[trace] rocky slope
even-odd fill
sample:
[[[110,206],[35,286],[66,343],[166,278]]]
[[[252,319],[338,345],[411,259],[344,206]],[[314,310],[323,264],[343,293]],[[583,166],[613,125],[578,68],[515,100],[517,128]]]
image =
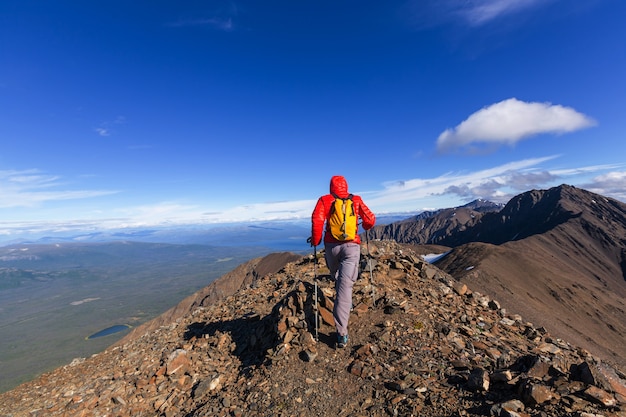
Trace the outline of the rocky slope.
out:
[[[499,305],[498,301],[477,293],[439,269],[422,261],[409,247],[389,242],[370,242],[371,256],[355,289],[349,347],[335,350],[331,313],[334,291],[321,257],[317,264],[311,255],[289,263],[277,272],[255,276],[232,295],[227,295],[211,303],[182,308],[174,321],[150,328],[99,354],[67,365],[0,396],[0,416],[186,416],[506,416],[626,416],[626,387],[623,374],[588,352],[554,336]]]

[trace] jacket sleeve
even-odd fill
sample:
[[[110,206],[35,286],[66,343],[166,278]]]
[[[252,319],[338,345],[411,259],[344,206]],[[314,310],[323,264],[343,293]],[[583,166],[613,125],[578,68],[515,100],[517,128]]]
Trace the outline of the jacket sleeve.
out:
[[[358,214],[362,221],[361,225],[364,230],[368,230],[372,228],[375,224],[376,219],[374,214],[362,200],[359,196]]]
[[[320,245],[322,240],[323,231],[325,220],[325,207],[323,199],[319,198],[315,207],[312,214],[311,221],[312,219],[311,243],[315,246]]]

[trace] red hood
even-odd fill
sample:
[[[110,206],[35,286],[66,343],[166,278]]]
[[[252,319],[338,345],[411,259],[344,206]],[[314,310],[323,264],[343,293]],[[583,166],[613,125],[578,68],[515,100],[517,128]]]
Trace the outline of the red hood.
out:
[[[330,181],[330,192],[341,198],[346,198],[349,194],[348,189],[348,185],[346,179],[342,176],[333,176]]]

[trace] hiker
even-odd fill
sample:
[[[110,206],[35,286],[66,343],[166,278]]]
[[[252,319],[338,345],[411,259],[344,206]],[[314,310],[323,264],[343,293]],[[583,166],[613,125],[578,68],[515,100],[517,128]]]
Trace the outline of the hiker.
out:
[[[337,347],[344,348],[348,342],[348,324],[352,303],[352,292],[354,284],[358,277],[358,270],[360,259],[360,238],[358,232],[358,218],[362,220],[363,229],[368,230],[375,225],[375,216],[365,204],[360,196],[349,194],[347,180],[342,176],[333,176],[330,181],[330,193],[322,196],[318,200],[312,214],[312,233],[309,241],[313,247],[322,243],[322,234],[324,230],[325,257],[331,276],[335,281],[336,297],[333,312],[337,335]],[[347,204],[348,209],[340,232],[334,233],[336,213],[339,209],[336,202],[340,204]]]

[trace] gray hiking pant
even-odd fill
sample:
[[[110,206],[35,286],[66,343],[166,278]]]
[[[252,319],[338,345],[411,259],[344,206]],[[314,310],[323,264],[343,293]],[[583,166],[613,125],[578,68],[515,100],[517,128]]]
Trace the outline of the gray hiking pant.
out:
[[[350,313],[352,306],[352,292],[354,284],[358,277],[358,269],[360,258],[360,245],[356,243],[352,243],[334,244],[330,243],[325,245],[325,259],[331,275],[335,280],[336,296],[333,313],[337,333],[342,336],[348,334],[348,325]]]

